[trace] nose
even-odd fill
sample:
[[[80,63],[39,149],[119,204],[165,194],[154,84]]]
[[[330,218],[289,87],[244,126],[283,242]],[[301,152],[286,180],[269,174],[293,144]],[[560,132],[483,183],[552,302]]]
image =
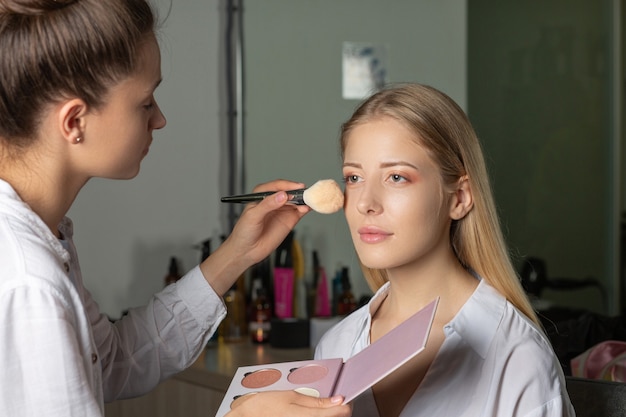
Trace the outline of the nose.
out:
[[[366,215],[378,214],[382,213],[383,209],[382,205],[380,202],[379,195],[380,197],[379,191],[374,185],[370,183],[371,184],[364,184],[361,189],[358,195],[356,203],[356,207],[359,213]]]
[[[165,117],[161,110],[159,105],[155,103],[155,112],[151,122],[151,126],[153,130],[156,130],[161,129],[165,126],[167,122]]]

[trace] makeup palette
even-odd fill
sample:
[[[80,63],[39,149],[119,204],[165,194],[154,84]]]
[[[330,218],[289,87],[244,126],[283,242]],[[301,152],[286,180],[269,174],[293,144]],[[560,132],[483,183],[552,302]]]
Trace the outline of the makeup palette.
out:
[[[298,361],[240,367],[235,374],[215,417],[222,417],[230,410],[232,402],[241,396],[264,391],[285,390],[292,390],[315,397],[328,397],[334,395],[343,395],[345,404],[351,401],[422,351],[425,347],[432,324],[439,299],[437,298],[428,305],[366,348],[344,362],[342,358]]]

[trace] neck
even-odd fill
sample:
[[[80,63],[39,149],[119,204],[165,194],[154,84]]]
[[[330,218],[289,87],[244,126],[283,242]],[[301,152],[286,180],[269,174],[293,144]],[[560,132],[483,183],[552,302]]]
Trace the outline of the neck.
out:
[[[433,259],[423,260],[410,265],[388,271],[388,277],[391,284],[388,295],[381,308],[381,313],[393,317],[399,323],[411,316],[436,298],[440,298],[437,316],[448,322],[458,311],[476,288],[478,282],[468,271],[464,269],[450,250]]]
[[[8,162],[3,160],[0,166],[0,177],[11,185],[20,197],[44,222],[50,229],[55,236],[59,237],[58,225],[69,210],[79,191],[87,180],[77,180],[69,177],[62,164],[54,164],[40,158],[31,158],[27,156],[18,162],[14,161]]]

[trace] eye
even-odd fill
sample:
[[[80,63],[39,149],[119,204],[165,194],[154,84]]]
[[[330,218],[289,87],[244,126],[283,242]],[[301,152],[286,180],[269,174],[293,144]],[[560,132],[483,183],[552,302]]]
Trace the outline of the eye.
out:
[[[153,95],[148,98],[147,99],[142,106],[145,110],[151,110],[155,107],[156,103],[155,98],[154,100],[154,95]]]
[[[348,184],[357,183],[361,181],[361,178],[357,175],[348,175],[344,177],[344,182]]]
[[[391,174],[389,178],[390,178],[391,181],[395,183],[399,183],[407,181],[407,179],[403,176],[399,174]]]

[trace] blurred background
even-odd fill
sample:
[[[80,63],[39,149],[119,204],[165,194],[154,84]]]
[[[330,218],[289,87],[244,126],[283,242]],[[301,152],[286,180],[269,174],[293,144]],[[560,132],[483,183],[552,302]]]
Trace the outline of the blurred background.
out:
[[[351,115],[364,91],[380,82],[418,82],[432,85],[453,97],[468,113],[484,145],[504,230],[516,265],[524,272],[525,259],[536,258],[525,278],[533,282],[537,305],[589,310],[612,316],[623,312],[622,224],[625,201],[623,174],[623,6],[618,0],[513,0],[501,3],[482,0],[257,0],[245,2],[234,18],[227,0],[155,1],[163,22],[160,32],[164,82],[156,94],[169,126],[158,132],[138,178],[127,182],[95,180],[86,186],[71,212],[85,280],[104,312],[116,319],[127,308],[145,303],[163,284],[171,255],[177,257],[183,271],[200,261],[200,243],[210,238],[214,249],[228,232],[237,213],[218,200],[233,190],[249,192],[256,184],[280,177],[312,184],[320,178],[341,179],[338,145],[339,125]],[[329,276],[347,266],[357,298],[370,294],[361,274],[342,212],[331,215],[310,214],[298,225],[295,236],[311,243]]]

